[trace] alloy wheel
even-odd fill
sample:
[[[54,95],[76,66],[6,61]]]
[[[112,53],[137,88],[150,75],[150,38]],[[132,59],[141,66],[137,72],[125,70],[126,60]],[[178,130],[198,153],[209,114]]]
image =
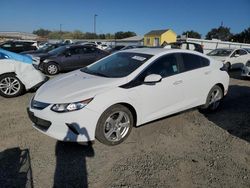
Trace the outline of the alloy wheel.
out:
[[[130,123],[129,116],[126,112],[122,111],[118,111],[113,113],[106,119],[104,129],[104,134],[107,140],[114,142],[115,141],[119,141],[126,136],[128,132],[130,127]]]
[[[11,96],[16,94],[20,91],[21,87],[21,83],[20,82],[17,78],[13,77],[7,77],[3,78],[0,82],[0,88],[1,92],[5,94],[6,95]]]

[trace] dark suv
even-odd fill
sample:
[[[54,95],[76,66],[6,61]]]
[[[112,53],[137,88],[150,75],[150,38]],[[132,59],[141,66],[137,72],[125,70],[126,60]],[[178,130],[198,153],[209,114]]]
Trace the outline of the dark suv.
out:
[[[110,54],[107,52],[94,47],[83,45],[70,45],[65,46],[62,46],[50,51],[45,55],[37,56],[40,57],[40,62],[38,65],[34,63],[34,67],[49,75],[54,75],[64,71],[69,71],[84,67]]]
[[[19,53],[24,51],[35,50],[37,49],[36,42],[34,41],[8,41],[4,42],[0,44],[0,48],[7,50],[12,52]]]

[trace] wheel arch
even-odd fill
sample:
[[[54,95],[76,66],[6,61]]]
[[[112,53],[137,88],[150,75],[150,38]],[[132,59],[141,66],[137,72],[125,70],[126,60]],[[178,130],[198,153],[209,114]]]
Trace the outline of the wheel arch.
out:
[[[129,103],[121,102],[122,103],[117,103],[113,105],[119,104],[124,106],[128,108],[131,112],[133,116],[134,120],[134,126],[136,126],[137,122],[137,113],[134,107],[130,104]]]
[[[219,86],[222,90],[224,96],[225,90],[224,85],[222,83],[218,83],[214,85],[216,85]]]

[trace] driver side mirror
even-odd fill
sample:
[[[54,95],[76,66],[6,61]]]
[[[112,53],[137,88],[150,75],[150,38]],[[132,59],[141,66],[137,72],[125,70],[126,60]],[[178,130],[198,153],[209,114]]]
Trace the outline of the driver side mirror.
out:
[[[161,82],[162,78],[162,76],[157,74],[151,74],[147,76],[146,76],[144,80],[144,83],[152,84],[156,83]]]
[[[240,55],[239,54],[235,54],[234,57],[239,57]]]

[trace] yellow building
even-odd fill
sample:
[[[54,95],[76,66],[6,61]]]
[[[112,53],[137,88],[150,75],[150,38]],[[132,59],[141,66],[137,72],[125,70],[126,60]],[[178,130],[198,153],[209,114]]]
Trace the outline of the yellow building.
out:
[[[153,30],[144,35],[144,45],[147,46],[161,46],[162,44],[176,42],[177,36],[177,35],[173,30],[169,29],[164,29],[166,30]]]

